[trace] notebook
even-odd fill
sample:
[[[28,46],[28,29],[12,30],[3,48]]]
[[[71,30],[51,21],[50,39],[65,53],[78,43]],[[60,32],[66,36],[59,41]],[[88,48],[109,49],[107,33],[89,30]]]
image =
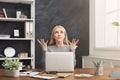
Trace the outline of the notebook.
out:
[[[74,70],[74,53],[72,52],[46,52],[46,54],[45,58],[46,56],[45,61],[45,68],[46,72],[73,72]]]
[[[120,77],[120,72],[112,72],[108,75],[111,77]]]

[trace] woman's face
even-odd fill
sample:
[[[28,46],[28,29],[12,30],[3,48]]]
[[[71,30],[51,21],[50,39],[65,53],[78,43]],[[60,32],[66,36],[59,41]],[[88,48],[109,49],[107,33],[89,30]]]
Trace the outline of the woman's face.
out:
[[[65,37],[65,32],[63,28],[56,28],[54,31],[53,38],[57,41],[63,41]]]

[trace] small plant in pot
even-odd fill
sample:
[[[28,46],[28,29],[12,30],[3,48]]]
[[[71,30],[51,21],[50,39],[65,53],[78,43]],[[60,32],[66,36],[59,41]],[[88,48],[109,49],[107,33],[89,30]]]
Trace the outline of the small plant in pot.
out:
[[[6,76],[19,77],[19,68],[21,63],[19,58],[15,59],[6,58],[4,62],[3,61],[2,65],[6,70]]]

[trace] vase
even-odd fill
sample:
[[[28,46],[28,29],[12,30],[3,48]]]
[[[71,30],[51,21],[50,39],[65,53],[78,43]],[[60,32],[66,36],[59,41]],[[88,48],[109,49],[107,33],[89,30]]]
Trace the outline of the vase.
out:
[[[6,76],[15,77],[19,77],[19,70],[6,70]]]

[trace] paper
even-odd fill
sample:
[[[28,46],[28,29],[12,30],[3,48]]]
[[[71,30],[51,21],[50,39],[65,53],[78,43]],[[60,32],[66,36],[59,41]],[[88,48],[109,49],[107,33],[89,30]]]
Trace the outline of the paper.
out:
[[[20,72],[20,76],[33,76],[39,74],[41,72],[37,72],[27,71],[25,72]]]
[[[91,77],[95,75],[87,74],[75,74],[76,77]]]
[[[32,76],[31,77],[35,78],[46,79],[53,79],[58,77],[49,76],[45,76],[36,75]]]
[[[64,78],[73,74],[74,73],[57,73],[57,76],[61,78]]]

